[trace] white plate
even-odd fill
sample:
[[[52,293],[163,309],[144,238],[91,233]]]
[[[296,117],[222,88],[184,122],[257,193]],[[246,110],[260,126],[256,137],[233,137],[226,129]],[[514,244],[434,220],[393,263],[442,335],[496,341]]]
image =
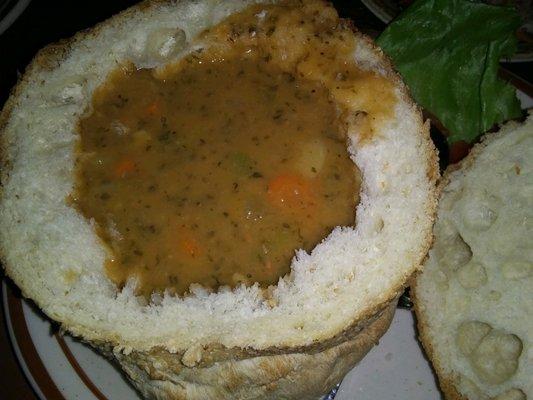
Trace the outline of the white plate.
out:
[[[9,333],[17,357],[27,377],[41,400],[106,400],[141,399],[116,367],[88,346],[68,336],[61,336],[47,318],[30,302],[19,299],[3,281],[3,302]],[[413,314],[409,310],[398,309],[390,328],[377,345],[369,353],[344,379],[334,400],[442,400],[433,372],[416,338]],[[533,107],[533,99],[521,92],[517,92],[524,108]]]

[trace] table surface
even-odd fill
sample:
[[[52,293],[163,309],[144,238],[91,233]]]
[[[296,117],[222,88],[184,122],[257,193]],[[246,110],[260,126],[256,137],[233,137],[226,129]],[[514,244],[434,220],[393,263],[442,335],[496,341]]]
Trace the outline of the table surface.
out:
[[[38,50],[47,44],[70,36],[79,30],[87,28],[134,3],[132,0],[115,0],[107,2],[78,2],[53,0],[45,2],[33,1],[13,25],[0,36],[0,106],[4,103],[17,78]],[[0,389],[2,399],[37,400],[17,361],[8,336],[3,308],[0,307],[1,326],[0,331]],[[359,0],[334,1],[333,2],[343,17],[349,17],[355,20],[356,26],[364,32],[373,36],[383,29],[384,25],[361,4]],[[532,63],[510,65],[510,69],[531,81]],[[0,279],[5,279],[1,272]]]

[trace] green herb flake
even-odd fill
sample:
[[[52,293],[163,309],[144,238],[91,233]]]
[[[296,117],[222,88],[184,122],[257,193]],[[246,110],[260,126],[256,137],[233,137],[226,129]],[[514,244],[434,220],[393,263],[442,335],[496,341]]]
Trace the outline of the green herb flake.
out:
[[[253,162],[250,157],[246,154],[241,152],[234,152],[230,154],[230,160],[232,165],[235,172],[243,175],[247,174],[253,167]]]

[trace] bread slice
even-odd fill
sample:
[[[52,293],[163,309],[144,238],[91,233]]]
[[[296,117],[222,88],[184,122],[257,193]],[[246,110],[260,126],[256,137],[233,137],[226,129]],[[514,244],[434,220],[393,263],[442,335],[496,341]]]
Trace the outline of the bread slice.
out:
[[[314,399],[331,388],[378,340],[390,323],[397,298],[420,265],[430,245],[436,202],[437,156],[420,112],[385,56],[368,38],[355,31],[354,61],[363,69],[375,71],[392,83],[397,100],[389,118],[383,122],[370,140],[354,125],[349,128],[351,143],[348,150],[364,177],[355,228],[338,227],[309,254],[298,250],[291,264],[291,273],[266,293],[256,285],[211,293],[196,286],[189,297],[154,296],[149,303],[135,295],[131,285],[119,290],[103,273],[107,252],[96,235],[94,226],[70,206],[67,199],[74,186],[74,150],[78,137],[75,124],[89,106],[93,92],[117,66],[130,62],[139,67],[159,67],[207,44],[195,40],[199,33],[255,2],[198,0],[187,2],[156,1],[142,3],[85,32],[42,50],[30,65],[5,106],[0,117],[2,171],[0,209],[0,254],[7,273],[30,299],[68,332],[85,340],[119,363],[139,390],[148,398],[210,399],[251,398]],[[309,6],[336,18],[334,10],[325,2],[308,0],[297,6]],[[350,109],[355,115],[360,111],[355,104]]]
[[[533,398],[533,361],[532,357],[533,319],[533,116],[531,111],[526,123],[509,122],[496,133],[488,134],[460,164],[452,166],[446,171],[441,184],[442,192],[434,231],[435,241],[422,274],[418,277],[414,288],[415,306],[421,340],[434,366],[447,399],[496,400],[522,400]]]

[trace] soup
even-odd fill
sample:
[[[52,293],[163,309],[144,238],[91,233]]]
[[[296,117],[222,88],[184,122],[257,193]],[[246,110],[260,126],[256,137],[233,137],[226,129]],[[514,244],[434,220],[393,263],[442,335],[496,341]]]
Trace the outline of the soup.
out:
[[[83,215],[95,222],[98,232],[110,255],[106,265],[107,275],[120,287],[133,277],[138,292],[145,295],[164,289],[183,296],[194,282],[215,290],[221,286],[258,283],[264,287],[273,284],[290,271],[290,262],[297,249],[310,250],[328,235],[335,226],[354,225],[360,176],[347,151],[346,121],[357,119],[362,137],[371,140],[374,125],[390,111],[394,99],[387,81],[375,73],[361,70],[346,60],[355,45],[346,39],[348,27],[338,26],[338,17],[314,15],[311,2],[303,9],[294,1],[283,5],[257,6],[233,16],[202,36],[205,40],[215,39],[216,45],[190,53],[179,62],[156,69],[119,68],[95,93],[91,108],[79,123],[80,140],[77,163],[77,184],[71,199]],[[360,103],[362,112],[347,115],[342,104],[354,107]],[[307,51],[307,56],[292,57],[302,53],[302,45]]]

